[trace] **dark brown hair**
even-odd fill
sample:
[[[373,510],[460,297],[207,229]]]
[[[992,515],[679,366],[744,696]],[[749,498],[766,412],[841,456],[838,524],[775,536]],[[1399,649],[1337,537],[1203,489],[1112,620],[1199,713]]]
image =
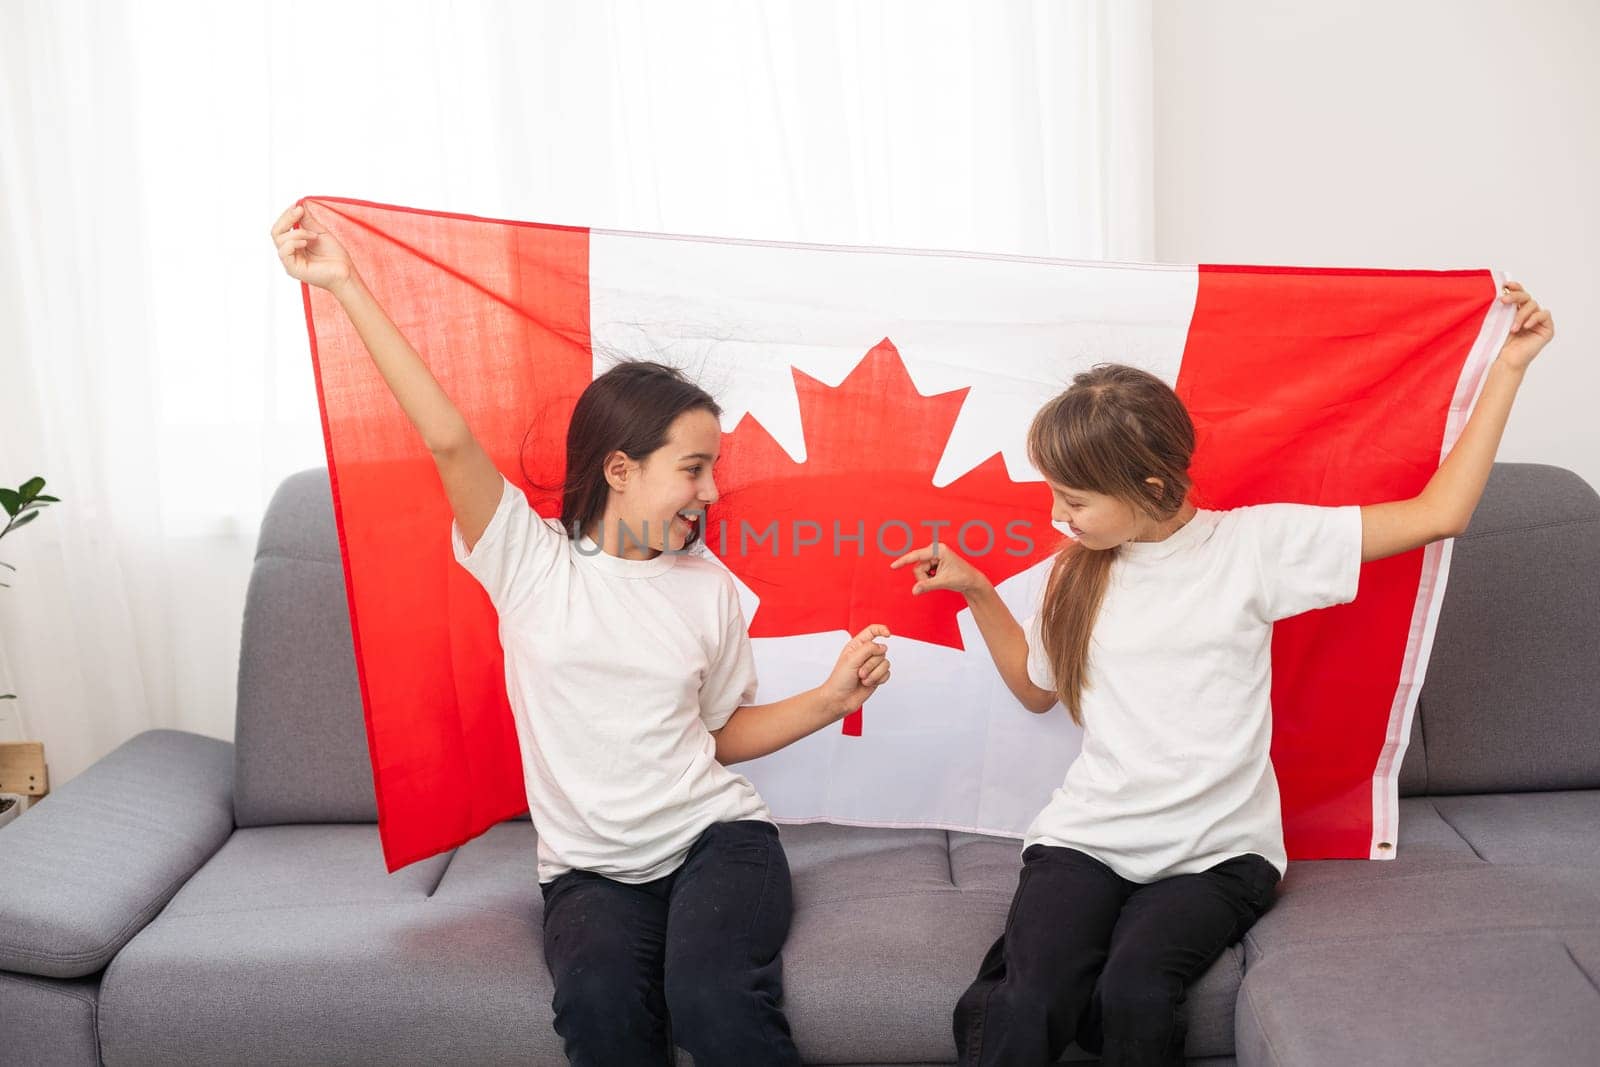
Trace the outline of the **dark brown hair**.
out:
[[[591,381],[576,401],[567,429],[565,474],[561,486],[560,523],[570,539],[577,539],[602,517],[611,490],[603,471],[606,458],[617,450],[639,462],[666,443],[671,425],[681,414],[701,409],[720,419],[721,409],[711,396],[676,368],[648,360],[624,360]],[[690,535],[688,545],[699,539],[701,522]]]
[[[1169,519],[1182,508],[1191,486],[1188,470],[1195,443],[1194,426],[1181,400],[1165,382],[1148,372],[1124,365],[1102,364],[1076,376],[1068,389],[1045,404],[1034,417],[1026,439],[1030,462],[1049,480],[1061,486],[1117,497],[1160,522]],[[1091,550],[1069,540],[1058,552],[1047,583],[1040,618],[1041,636],[1061,700],[1077,724],[1082,725],[1082,692],[1093,683],[1087,676],[1089,642],[1118,549]],[[1146,480],[1153,477],[1160,480],[1159,488]]]

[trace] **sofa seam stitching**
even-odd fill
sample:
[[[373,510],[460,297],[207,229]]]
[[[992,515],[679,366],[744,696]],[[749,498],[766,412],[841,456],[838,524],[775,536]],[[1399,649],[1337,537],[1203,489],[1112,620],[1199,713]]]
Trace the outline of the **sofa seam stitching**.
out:
[[[410,900],[387,901],[349,900],[334,902],[289,903],[266,906],[247,906],[232,909],[176,912],[171,915],[172,920],[220,917],[305,910],[354,908],[386,910],[427,905],[437,907],[452,908],[486,914],[506,915],[516,918],[529,917],[522,912],[423,897]]]
[[[1333,944],[1390,944],[1411,939],[1452,940],[1479,938],[1485,935],[1509,935],[1566,932],[1588,933],[1597,930],[1595,922],[1573,922],[1564,924],[1480,926],[1470,930],[1439,930],[1411,932],[1398,934],[1372,934],[1354,938],[1349,934],[1298,939],[1286,942],[1279,947],[1284,951],[1310,946]]]
[[[1422,767],[1423,779],[1421,795],[1431,797],[1430,784],[1431,777],[1428,756],[1426,717],[1424,708],[1425,702],[1425,693],[1419,692],[1417,707],[1415,712],[1418,728],[1418,733],[1422,751]]]
[[[75,978],[57,978],[53,976],[36,975],[23,972],[0,970],[0,981],[10,981],[22,985],[29,985],[33,983],[18,979],[31,979],[35,982],[61,982],[78,980]],[[96,999],[73,990],[59,989],[54,991],[57,995],[80,1001],[91,1006],[96,1005]]]
[[[1495,863],[1484,861],[1478,866],[1464,866],[1449,868],[1418,870],[1400,874],[1382,876],[1382,884],[1388,884],[1422,878],[1430,878],[1438,876],[1463,872],[1477,872],[1490,865],[1498,869],[1547,869],[1550,865],[1530,863]],[[1388,861],[1340,861],[1342,862],[1386,862]],[[1558,865],[1556,869],[1572,869]],[[1340,885],[1349,883],[1338,882],[1331,884]]]
[[[443,900],[435,896],[391,901],[350,900],[331,902],[286,903],[267,906],[243,906],[235,908],[179,911],[170,914],[173,920],[313,909],[368,908],[393,909],[426,905],[454,908],[487,914],[505,915],[516,918],[526,917],[522,912]],[[809,900],[796,911],[832,904],[933,895],[939,897],[991,895],[998,899],[1004,894],[1001,889],[962,889],[958,887],[924,889],[905,892]]]
[[[1474,843],[1466,837],[1456,825],[1449,820],[1439,808],[1433,797],[1429,797],[1429,803],[1442,822],[1454,832],[1462,841],[1466,843],[1478,859],[1486,863],[1491,862],[1482,854]]]
[[[1581,975],[1595,991],[1600,996],[1600,984],[1578,960],[1569,946],[1563,941],[1563,948],[1573,965]]]
[[[1277,1049],[1256,1004],[1252,989],[1246,989],[1242,984],[1238,994],[1244,998],[1247,1008],[1257,1025],[1257,1031],[1260,1035],[1274,1064],[1280,1064],[1284,1062]],[[1235,1055],[1239,1053],[1237,1038],[1235,1034]]]
[[[850,903],[858,901],[868,901],[896,899],[934,894],[939,896],[962,895],[980,895],[987,891],[999,898],[1005,891],[999,888],[970,890],[955,886],[945,888],[937,888],[856,896],[847,896],[816,899],[810,897],[805,904],[797,907],[796,911],[813,908],[826,904]]]
[[[1462,534],[1455,539],[1459,541],[1470,541],[1505,536],[1513,536],[1539,530],[1544,530],[1570,526],[1582,526],[1600,523],[1600,518],[1591,516],[1572,519],[1563,519],[1509,528]]]
[[[254,558],[255,563],[264,560],[278,560],[283,561],[319,564],[332,567],[342,568],[343,564],[339,561],[322,559],[314,557],[293,555],[270,551],[257,554]]]
[[[1252,926],[1252,930],[1247,931],[1240,943],[1244,951],[1243,956],[1246,960],[1253,953],[1258,959],[1264,957],[1263,948],[1258,939],[1254,938],[1254,930]],[[1245,966],[1242,960],[1241,966]]]
[[[424,895],[424,900],[432,900],[439,889],[452,866],[457,855],[458,849],[451,849],[448,857],[442,866],[433,884]]]

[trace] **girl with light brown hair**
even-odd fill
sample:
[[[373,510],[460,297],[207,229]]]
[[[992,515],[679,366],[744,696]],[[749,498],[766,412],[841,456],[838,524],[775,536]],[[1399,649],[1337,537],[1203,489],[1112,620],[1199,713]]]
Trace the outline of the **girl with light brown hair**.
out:
[[[1551,318],[1519,284],[1509,283],[1499,299],[1515,307],[1514,324],[1462,434],[1424,490],[1414,498],[1366,506],[1271,504],[1216,512],[1195,507],[1188,473],[1196,432],[1180,398],[1158,377],[1131,367],[1105,364],[1085,373],[1037,412],[1028,434],[1029,456],[1054,496],[1052,518],[1072,535],[1056,556],[1037,615],[1019,625],[982,572],[940,543],[916,550],[890,564],[915,567],[914,594],[940,589],[964,593],[999,673],[1024,708],[1041,714],[1061,703],[1083,730],[1081,751],[1023,839],[1022,870],[1006,925],[953,1014],[960,1063],[1053,1065],[1074,1039],[1109,1065],[1182,1063],[1185,989],[1270,908],[1286,863],[1278,788],[1271,761],[1271,640],[1274,621],[1355,599],[1361,565],[1462,533],[1479,501],[1521,377],[1554,332]]]

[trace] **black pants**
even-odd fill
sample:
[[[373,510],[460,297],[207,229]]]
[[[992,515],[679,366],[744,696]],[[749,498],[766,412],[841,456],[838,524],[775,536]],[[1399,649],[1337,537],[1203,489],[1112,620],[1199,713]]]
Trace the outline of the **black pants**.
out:
[[[781,1005],[781,951],[792,917],[790,873],[776,827],[760,820],[712,824],[695,842],[684,864],[670,876],[633,886],[581,871],[569,872],[543,885],[545,956],[555,984],[555,1025],[571,1064],[616,1067],[671,1064],[674,1044],[691,1053],[696,1067],[800,1064]]]
[[[1023,852],[1024,864],[1004,932],[985,957],[978,977],[960,999],[953,1015],[959,1063],[1017,1067],[1054,1065],[1074,1038],[1087,1051],[1101,1054],[1104,1067],[1139,1064],[1182,1064],[1187,1027],[1184,1015],[1185,989],[1270,908],[1280,874],[1265,858],[1251,854],[1227,860],[1201,873],[1173,876],[1147,885],[1128,881],[1094,858],[1072,849],[1034,844]]]

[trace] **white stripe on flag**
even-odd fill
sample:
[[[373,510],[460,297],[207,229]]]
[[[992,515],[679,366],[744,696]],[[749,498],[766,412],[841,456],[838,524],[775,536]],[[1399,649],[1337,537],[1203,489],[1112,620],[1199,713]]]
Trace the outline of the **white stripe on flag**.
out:
[[[1374,770],[1371,859],[1394,859],[1398,853],[1398,780],[1428,664],[1447,584],[1454,543],[1452,539],[1426,545],[1415,607],[1383,746]],[[1440,463],[1455,445],[1487,379],[1487,370],[1508,335],[1516,310],[1496,300],[1492,303],[1460,373],[1447,418],[1440,453]],[[1504,279],[1497,271],[1493,276],[1497,292]]]
[[[1025,455],[1025,430],[1034,411],[1081,370],[1106,360],[1138,365],[1175,384],[1196,297],[1199,273],[1192,267],[1127,265],[676,238],[596,231],[590,245],[591,328],[597,374],[618,357],[657,359],[684,368],[719,399],[728,432],[748,413],[760,421],[795,462],[805,461],[806,445],[792,369],[836,387],[884,337],[894,343],[917,390],[924,395],[971,387],[931,483],[945,486],[999,451],[1014,481],[1038,480]],[[958,617],[965,651],[910,640],[890,641],[895,681],[867,705],[868,725],[860,738],[829,727],[771,756],[742,766],[779,819],[961,828],[1019,836],[1046,801],[1079,749],[1080,734],[1065,714],[1034,716],[1021,709],[994,671],[968,610]],[[814,687],[825,678],[849,634],[840,632],[754,640],[762,702]],[[997,590],[1020,621],[1034,612],[1049,560],[1000,584]],[[746,618],[753,618],[758,600],[740,583]]]

